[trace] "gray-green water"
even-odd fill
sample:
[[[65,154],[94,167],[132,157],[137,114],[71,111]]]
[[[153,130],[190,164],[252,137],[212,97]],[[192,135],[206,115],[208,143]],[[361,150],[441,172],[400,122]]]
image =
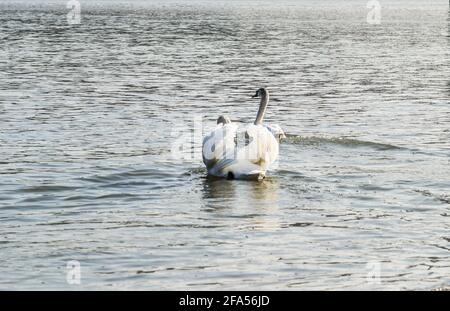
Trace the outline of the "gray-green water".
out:
[[[381,1],[381,25],[367,23],[367,1],[127,1],[81,1],[81,24],[68,26],[66,1],[6,1],[0,2],[0,289],[357,289],[431,289],[450,284],[450,109],[449,16],[448,1]],[[209,180],[199,157],[176,159],[171,151],[175,141],[189,141],[195,120],[203,119],[204,132],[212,128],[218,115],[227,114],[236,122],[252,122],[258,104],[249,98],[260,86],[266,86],[272,93],[267,120],[281,125],[289,135],[281,147],[279,164],[263,182]],[[66,283],[67,261],[76,260],[81,263],[81,285]],[[368,279],[377,270],[381,279]]]

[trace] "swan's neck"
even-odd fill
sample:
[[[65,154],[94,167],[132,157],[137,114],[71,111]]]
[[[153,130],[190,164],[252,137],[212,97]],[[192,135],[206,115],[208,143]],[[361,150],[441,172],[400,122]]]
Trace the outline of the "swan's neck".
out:
[[[256,125],[258,125],[262,124],[265,113],[268,103],[269,99],[269,95],[268,91],[264,91],[261,95],[261,99],[259,108],[256,119],[254,123]]]

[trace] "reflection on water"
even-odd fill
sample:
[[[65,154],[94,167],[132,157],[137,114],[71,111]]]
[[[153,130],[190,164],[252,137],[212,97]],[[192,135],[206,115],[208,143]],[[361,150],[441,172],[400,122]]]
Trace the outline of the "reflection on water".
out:
[[[272,204],[278,201],[278,193],[279,183],[277,179],[272,177],[268,177],[261,182],[250,183],[252,188],[250,192],[251,196],[255,203],[263,203]]]
[[[203,196],[205,200],[210,199],[229,199],[235,197],[235,191],[236,181],[232,180],[223,179],[212,176],[206,176],[203,182]]]
[[[255,230],[263,231],[272,230],[280,227],[279,214],[279,200],[278,196],[279,186],[279,181],[275,178],[267,178],[261,181],[249,181],[227,180],[220,179],[213,177],[204,178],[203,185],[204,210],[211,212],[216,212],[225,213],[232,217],[246,218],[248,222],[246,226],[251,227]]]
[[[203,188],[202,195],[204,200],[210,204],[215,205],[231,204],[236,200],[245,200],[247,205],[263,206],[276,204],[278,200],[279,181],[275,178],[267,178],[261,181],[250,181],[230,180],[222,179],[210,176],[206,176],[203,181]]]

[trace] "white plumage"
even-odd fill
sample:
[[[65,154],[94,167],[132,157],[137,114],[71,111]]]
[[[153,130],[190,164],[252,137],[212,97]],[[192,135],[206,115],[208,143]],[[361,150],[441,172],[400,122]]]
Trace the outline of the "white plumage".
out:
[[[261,97],[261,103],[255,123],[248,126],[243,131],[239,131],[238,125],[233,123],[226,117],[219,117],[216,128],[203,139],[203,160],[210,175],[221,177],[241,179],[261,179],[265,177],[266,171],[277,158],[279,153],[279,143],[280,139],[285,137],[284,133],[278,125],[262,125],[262,122],[269,98],[267,90],[263,89],[259,89],[254,97]]]

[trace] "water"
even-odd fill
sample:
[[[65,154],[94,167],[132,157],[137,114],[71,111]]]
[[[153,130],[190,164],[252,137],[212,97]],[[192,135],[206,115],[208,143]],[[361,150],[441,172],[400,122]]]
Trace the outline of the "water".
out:
[[[81,24],[68,25],[66,1],[7,1],[0,3],[0,222],[0,289],[198,289],[394,289],[431,289],[450,285],[450,114],[449,11],[447,1],[382,1],[381,24],[368,24],[366,1],[165,1],[81,1]],[[207,177],[196,147],[186,143],[192,139],[198,144],[200,134],[192,128],[201,119],[204,132],[210,130],[219,114],[228,114],[234,122],[251,123],[256,113],[258,103],[249,98],[261,85],[272,91],[267,121],[280,124],[289,136],[281,146],[279,163],[264,182],[214,180]],[[81,285],[68,284],[66,280],[69,260],[77,260],[81,266]],[[176,143],[185,143],[182,155],[172,152]]]

